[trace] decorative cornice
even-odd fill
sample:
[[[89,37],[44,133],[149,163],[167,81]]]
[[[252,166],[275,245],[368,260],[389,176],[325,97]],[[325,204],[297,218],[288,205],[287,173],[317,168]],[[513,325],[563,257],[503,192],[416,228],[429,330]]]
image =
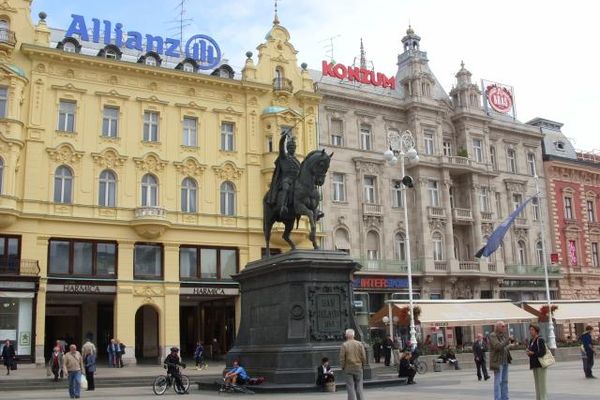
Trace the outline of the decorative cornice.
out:
[[[212,167],[217,177],[223,180],[237,180],[243,175],[244,169],[237,167],[234,163],[230,161],[226,161],[220,166],[214,166]]]
[[[94,162],[98,165],[103,168],[118,168],[124,165],[128,157],[119,155],[118,151],[113,148],[108,148],[98,153],[91,153]]]
[[[60,90],[73,92],[80,93],[82,94],[87,92],[87,89],[79,88],[75,87],[72,83],[68,83],[65,85],[51,85],[51,88],[56,90]]]
[[[158,99],[157,96],[153,95],[147,98],[140,97],[136,97],[136,100],[141,102],[145,102],[158,104],[163,105],[167,105],[170,103],[167,101]]]
[[[188,102],[190,103],[175,103],[176,108],[177,107],[184,108],[189,108],[201,111],[203,111],[207,110],[207,107],[198,105],[196,102],[192,101]]]
[[[243,112],[238,111],[233,108],[234,107],[229,106],[224,109],[214,108],[212,110],[213,112],[227,114],[238,116],[244,115],[243,114]]]
[[[85,153],[83,151],[79,151],[75,150],[71,144],[67,143],[59,144],[56,148],[46,148],[46,150],[49,155],[50,159],[57,163],[64,163],[71,164],[78,163],[81,159]]]
[[[115,90],[114,89],[107,92],[97,91],[95,93],[96,95],[101,96],[116,98],[124,100],[126,100],[130,98],[130,96],[120,94]]]
[[[146,153],[143,157],[139,158],[137,157],[133,159],[137,167],[141,170],[147,172],[152,172],[157,173],[163,171],[168,162],[160,159],[158,155],[154,153]]]
[[[188,176],[197,176],[195,177],[201,176],[206,168],[206,165],[200,163],[199,161],[192,157],[188,157],[182,162],[172,162],[175,166],[177,171],[182,174]]]

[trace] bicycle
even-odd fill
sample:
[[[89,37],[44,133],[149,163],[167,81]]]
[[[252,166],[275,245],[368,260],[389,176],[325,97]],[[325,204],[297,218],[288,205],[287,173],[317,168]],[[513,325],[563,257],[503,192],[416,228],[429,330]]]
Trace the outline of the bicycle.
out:
[[[184,390],[180,389],[175,383],[175,378],[172,374],[168,373],[165,375],[160,375],[156,377],[153,383],[153,392],[157,395],[163,395],[169,387],[173,386],[174,390],[177,394],[184,394],[188,392],[190,387],[190,380],[188,376],[179,373],[180,371],[178,367],[176,372],[180,375],[182,383]],[[168,368],[165,364],[163,368]],[[181,366],[185,369],[185,364]]]
[[[255,394],[255,392],[249,389],[245,385],[241,385],[229,384],[225,382],[225,378],[224,377],[221,381],[217,380],[217,382],[219,385],[218,392],[219,394],[224,393],[236,393],[251,394]]]
[[[414,365],[418,374],[424,374],[427,372],[428,368],[427,364],[425,361],[418,359],[414,362]]]

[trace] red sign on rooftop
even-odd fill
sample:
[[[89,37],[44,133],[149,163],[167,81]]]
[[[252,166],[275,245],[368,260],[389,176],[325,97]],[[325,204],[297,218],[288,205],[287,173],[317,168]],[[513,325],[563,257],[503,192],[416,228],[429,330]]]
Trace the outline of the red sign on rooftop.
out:
[[[323,60],[322,65],[322,74],[328,76],[343,80],[347,80],[351,82],[358,82],[378,87],[389,88],[393,90],[396,86],[395,77],[387,77],[382,73],[376,73],[375,71],[353,66],[346,66],[342,64],[334,64]]]

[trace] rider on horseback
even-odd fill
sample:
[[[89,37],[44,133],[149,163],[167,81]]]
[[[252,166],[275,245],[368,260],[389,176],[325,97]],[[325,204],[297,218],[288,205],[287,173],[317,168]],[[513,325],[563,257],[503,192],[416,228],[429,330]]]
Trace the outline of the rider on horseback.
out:
[[[289,131],[284,134],[282,134],[279,144],[279,155],[275,162],[275,170],[273,174],[272,181],[267,196],[267,204],[274,206],[280,206],[279,211],[280,215],[285,215],[288,211],[288,207],[292,194],[292,189],[295,181],[298,176],[300,169],[300,163],[295,156],[296,147],[295,138],[289,135]]]

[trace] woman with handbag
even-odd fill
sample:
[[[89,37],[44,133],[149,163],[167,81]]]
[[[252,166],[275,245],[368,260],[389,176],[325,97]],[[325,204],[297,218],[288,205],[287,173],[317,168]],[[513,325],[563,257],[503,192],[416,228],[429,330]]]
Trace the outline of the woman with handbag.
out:
[[[7,371],[6,375],[10,375],[10,370],[17,370],[16,363],[16,353],[13,345],[12,345],[10,340],[6,340],[6,341],[2,350],[2,356],[3,362],[6,367]]]
[[[533,372],[536,396],[536,400],[547,400],[546,379],[546,367],[543,367],[540,358],[543,359],[547,352],[549,352],[543,339],[539,335],[540,329],[537,324],[530,324],[529,329],[531,337],[528,344],[527,352],[530,362],[530,368]]]

